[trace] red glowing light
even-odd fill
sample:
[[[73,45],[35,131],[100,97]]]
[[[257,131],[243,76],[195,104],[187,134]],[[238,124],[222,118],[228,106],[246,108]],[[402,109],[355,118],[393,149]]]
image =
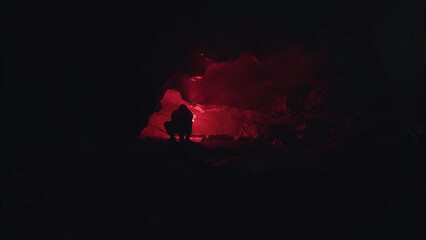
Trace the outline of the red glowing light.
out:
[[[210,105],[202,105],[200,104],[192,105],[182,99],[179,91],[168,89],[160,103],[162,107],[159,112],[154,112],[149,119],[148,126],[142,130],[141,137],[150,137],[166,139],[170,137],[165,133],[164,126],[164,122],[169,121],[172,111],[179,107],[180,104],[186,104],[193,114],[193,128],[192,135],[195,136],[220,135],[227,135],[235,137],[248,137],[257,138],[259,135],[257,126],[252,123],[255,117],[258,113],[250,111],[237,109],[224,106]]]
[[[195,76],[191,78],[191,81],[195,82],[202,79],[202,77],[200,76]]]
[[[312,82],[316,66],[312,56],[304,55],[303,51],[296,48],[279,56],[267,59],[261,62],[254,56],[249,54],[242,55],[239,59],[233,62],[214,62],[200,53],[209,64],[204,64],[205,70],[204,74],[200,76],[183,76],[171,78],[173,89],[167,89],[160,103],[162,108],[150,116],[148,126],[141,133],[141,137],[155,137],[165,139],[169,138],[164,129],[164,122],[169,121],[172,111],[178,108],[180,104],[185,104],[193,114],[193,128],[191,140],[205,136],[218,135],[228,135],[235,139],[239,137],[257,138],[267,136],[268,132],[268,125],[274,125],[283,124],[294,130],[306,130],[306,119],[294,117],[290,113],[295,106],[308,111],[319,108],[322,103],[320,93],[310,89],[302,94],[297,93],[298,86]]]

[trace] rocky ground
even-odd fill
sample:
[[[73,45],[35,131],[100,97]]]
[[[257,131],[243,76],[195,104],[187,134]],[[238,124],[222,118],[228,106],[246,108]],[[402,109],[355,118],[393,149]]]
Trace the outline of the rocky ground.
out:
[[[224,137],[213,138],[201,142],[175,143],[152,139],[142,139],[137,147],[123,151],[110,151],[110,155],[100,156],[95,153],[77,154],[71,149],[67,152],[52,151],[51,155],[33,153],[45,159],[37,163],[29,162],[22,168],[16,163],[13,181],[15,189],[4,189],[8,195],[5,201],[8,232],[7,239],[246,239],[415,239],[419,235],[421,200],[421,146],[402,130],[378,134],[372,126],[355,131],[343,131],[317,140],[303,139],[293,144],[269,143],[246,139],[237,141]],[[28,229],[24,233],[18,229]]]

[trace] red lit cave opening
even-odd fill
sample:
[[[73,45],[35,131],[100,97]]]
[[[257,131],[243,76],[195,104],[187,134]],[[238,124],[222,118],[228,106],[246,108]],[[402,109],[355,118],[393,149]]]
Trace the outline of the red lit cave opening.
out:
[[[336,114],[329,111],[328,104],[328,96],[339,90],[339,78],[326,79],[318,77],[323,61],[321,54],[306,52],[302,47],[291,47],[272,57],[259,61],[254,55],[247,53],[242,55],[234,61],[226,62],[214,62],[203,54],[197,56],[203,61],[204,73],[198,76],[193,76],[186,74],[172,77],[163,86],[163,95],[158,105],[158,110],[150,116],[148,125],[141,131],[140,138],[168,139],[169,137],[164,128],[164,122],[169,121],[173,110],[177,109],[181,104],[185,104],[193,113],[193,128],[191,140],[197,142],[216,137],[223,137],[236,140],[259,140],[277,144],[283,144],[314,136],[316,134],[305,131],[310,128],[321,128],[323,133],[328,134],[333,131],[333,125],[346,123],[344,117],[336,118]]]

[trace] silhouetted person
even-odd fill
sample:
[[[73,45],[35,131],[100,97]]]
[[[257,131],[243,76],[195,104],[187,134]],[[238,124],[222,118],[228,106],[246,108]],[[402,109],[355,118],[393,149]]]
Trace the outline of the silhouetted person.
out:
[[[188,109],[186,105],[182,104],[181,104],[178,109],[174,110],[172,113],[171,117],[171,121],[167,121],[163,124],[167,132],[170,136],[170,140],[174,141],[176,140],[174,134],[178,134],[179,136],[180,141],[189,141],[190,136],[192,132],[192,122],[193,116],[192,112]]]

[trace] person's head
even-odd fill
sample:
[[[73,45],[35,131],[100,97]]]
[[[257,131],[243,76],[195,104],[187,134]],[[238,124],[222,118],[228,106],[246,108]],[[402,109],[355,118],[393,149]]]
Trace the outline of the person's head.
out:
[[[184,110],[188,109],[186,105],[185,104],[182,104],[179,106],[179,110]]]

